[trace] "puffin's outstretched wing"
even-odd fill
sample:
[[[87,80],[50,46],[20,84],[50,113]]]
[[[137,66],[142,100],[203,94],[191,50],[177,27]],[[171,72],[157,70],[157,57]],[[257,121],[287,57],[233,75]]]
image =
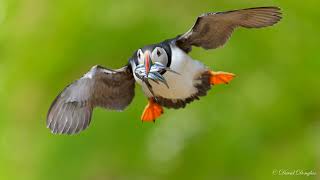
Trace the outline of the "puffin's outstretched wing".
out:
[[[228,39],[231,35],[234,29],[238,27],[253,28],[260,28],[270,26],[276,23],[281,19],[281,15],[280,8],[276,7],[256,7],[258,8],[253,8],[213,13],[207,13],[202,15],[198,17],[193,27],[189,31],[182,35],[177,37],[176,41],[176,45],[182,49],[186,52],[190,52],[193,46],[201,47],[207,49],[214,49],[219,47],[225,44]]]
[[[75,134],[87,128],[91,119],[93,108],[97,106],[115,110],[124,110],[130,103],[134,96],[134,91],[135,81],[129,66],[126,66],[117,70],[112,70],[104,68],[100,66],[95,66],[79,80],[77,80],[68,86],[56,97],[49,110],[47,117],[47,127],[51,129],[52,133],[67,134]]]

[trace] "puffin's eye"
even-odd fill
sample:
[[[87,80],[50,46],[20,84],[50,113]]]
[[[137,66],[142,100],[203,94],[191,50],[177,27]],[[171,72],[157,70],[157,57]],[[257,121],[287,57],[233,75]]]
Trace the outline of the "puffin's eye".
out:
[[[160,53],[159,49],[157,49],[157,55],[158,57],[161,56],[161,51]]]
[[[137,53],[138,60],[139,59],[141,59],[142,52],[140,48]]]

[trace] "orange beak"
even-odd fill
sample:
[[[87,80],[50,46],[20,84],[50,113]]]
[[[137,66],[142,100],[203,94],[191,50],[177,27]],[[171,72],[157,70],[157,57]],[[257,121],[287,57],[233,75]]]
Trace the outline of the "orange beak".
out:
[[[146,72],[145,70],[147,76],[147,78],[151,68],[150,55],[149,51],[146,51],[144,55],[144,62],[145,68]]]

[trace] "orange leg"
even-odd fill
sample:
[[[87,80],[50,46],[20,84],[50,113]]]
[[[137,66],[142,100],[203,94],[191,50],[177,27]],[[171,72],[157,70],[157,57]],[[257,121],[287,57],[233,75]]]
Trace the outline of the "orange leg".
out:
[[[142,122],[149,122],[153,121],[154,122],[156,118],[160,117],[161,115],[162,113],[163,115],[163,110],[162,106],[161,106],[155,102],[153,98],[149,98],[149,101],[143,112],[142,116],[141,117]]]
[[[236,76],[232,73],[225,72],[217,71],[219,72],[211,71],[210,72],[211,75],[210,80],[210,84],[214,85],[221,84],[227,84]]]

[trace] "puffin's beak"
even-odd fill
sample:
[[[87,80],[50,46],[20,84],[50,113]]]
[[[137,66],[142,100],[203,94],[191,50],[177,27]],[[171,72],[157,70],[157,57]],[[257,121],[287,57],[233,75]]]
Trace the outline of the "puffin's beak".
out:
[[[144,59],[145,71],[147,78],[148,76],[148,75],[150,71],[152,64],[151,60],[150,59],[150,55],[149,51],[146,51],[144,55]]]
[[[166,79],[162,76],[161,71],[165,70],[179,75],[180,74],[176,72],[167,67],[162,64],[158,62],[153,63],[150,56],[150,51],[146,51],[144,54],[144,63],[142,64],[137,65],[134,71],[136,77],[140,79],[147,84],[150,91],[151,93],[151,86],[148,80],[151,80],[156,83],[159,84],[159,82],[163,83],[164,84],[169,88],[168,83],[167,85]]]

